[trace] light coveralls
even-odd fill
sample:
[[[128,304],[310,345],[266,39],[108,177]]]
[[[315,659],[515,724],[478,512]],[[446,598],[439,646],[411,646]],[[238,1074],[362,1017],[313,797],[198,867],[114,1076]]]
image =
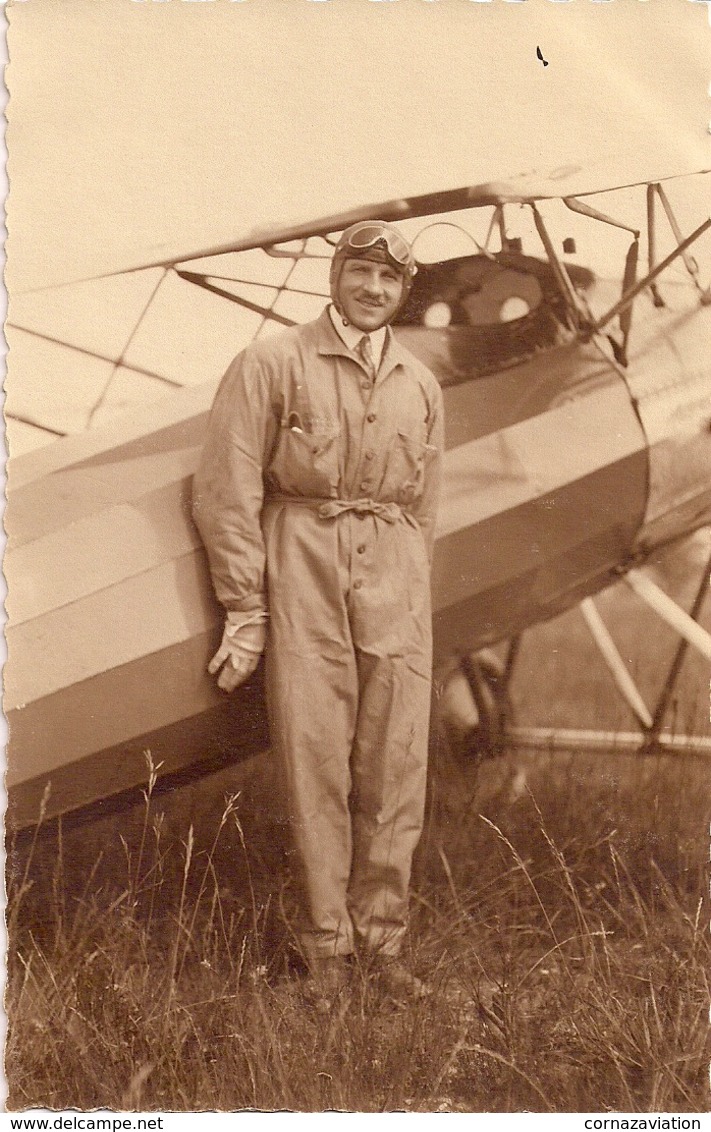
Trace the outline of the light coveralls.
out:
[[[443,445],[442,394],[434,375],[388,333],[381,364],[374,382],[363,360],[339,338],[326,309],[318,320],[254,344],[236,358],[223,379],[211,413],[206,444],[194,484],[194,517],[207,549],[215,590],[228,611],[269,610],[266,677],[271,737],[281,765],[306,914],[301,940],[308,957],[350,954],[355,940],[390,956],[398,953],[406,925],[411,863],[424,818],[431,678],[430,568]]]

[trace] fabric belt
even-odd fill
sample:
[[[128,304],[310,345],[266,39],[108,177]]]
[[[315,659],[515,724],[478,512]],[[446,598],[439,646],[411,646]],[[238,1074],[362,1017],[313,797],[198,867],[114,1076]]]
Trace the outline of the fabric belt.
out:
[[[394,523],[405,513],[398,503],[392,502],[381,502],[366,498],[361,498],[352,500],[311,498],[279,494],[265,495],[265,503],[274,502],[280,502],[304,506],[316,511],[320,518],[325,519],[334,518],[346,512],[354,512],[358,514],[372,514],[390,523]]]

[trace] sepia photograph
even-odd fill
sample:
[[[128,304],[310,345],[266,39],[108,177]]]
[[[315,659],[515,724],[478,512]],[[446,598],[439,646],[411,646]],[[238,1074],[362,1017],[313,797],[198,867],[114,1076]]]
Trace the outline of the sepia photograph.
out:
[[[5,1111],[144,1114],[121,1127],[170,1128],[160,1114],[510,1114],[628,1114],[616,1127],[698,1129],[709,1108],[711,692],[711,2],[679,0],[7,0],[5,507],[6,931]]]

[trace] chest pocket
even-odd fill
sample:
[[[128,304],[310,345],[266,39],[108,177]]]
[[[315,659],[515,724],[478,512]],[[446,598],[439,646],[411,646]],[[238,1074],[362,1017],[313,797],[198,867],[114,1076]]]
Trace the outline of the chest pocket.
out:
[[[385,473],[382,488],[383,498],[392,499],[401,504],[409,504],[421,496],[427,465],[437,451],[435,447],[427,443],[419,436],[399,429],[391,444],[386,461]]]
[[[313,498],[329,498],[337,495],[340,475],[339,460],[339,448],[340,426],[336,424],[319,425],[309,433],[293,425],[288,418],[281,422],[267,476],[268,487],[279,492]]]

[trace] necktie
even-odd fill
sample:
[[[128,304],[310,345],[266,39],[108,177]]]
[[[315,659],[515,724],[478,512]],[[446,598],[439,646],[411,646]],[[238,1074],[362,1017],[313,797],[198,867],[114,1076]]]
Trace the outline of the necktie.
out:
[[[358,344],[358,351],[365,365],[371,380],[374,380],[376,375],[376,369],[371,341],[369,336],[365,333]]]

